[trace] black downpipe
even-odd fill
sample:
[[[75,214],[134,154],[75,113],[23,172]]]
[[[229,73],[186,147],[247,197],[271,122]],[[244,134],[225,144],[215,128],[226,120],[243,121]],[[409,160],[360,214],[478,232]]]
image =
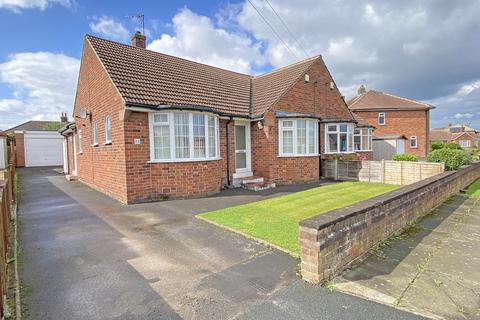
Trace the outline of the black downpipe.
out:
[[[232,117],[230,117],[230,118],[226,123],[225,130],[226,128],[226,153],[227,167],[226,171],[227,175],[227,187],[230,187],[231,185],[230,172],[230,149],[229,130],[229,125],[232,121]]]

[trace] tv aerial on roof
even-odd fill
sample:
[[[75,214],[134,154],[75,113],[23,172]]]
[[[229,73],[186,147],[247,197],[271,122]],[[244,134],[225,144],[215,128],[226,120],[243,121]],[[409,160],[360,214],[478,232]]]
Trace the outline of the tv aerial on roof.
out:
[[[143,13],[139,13],[131,16],[126,16],[129,18],[137,19],[137,20],[141,21],[142,25],[142,35],[145,35],[144,18],[144,14]]]

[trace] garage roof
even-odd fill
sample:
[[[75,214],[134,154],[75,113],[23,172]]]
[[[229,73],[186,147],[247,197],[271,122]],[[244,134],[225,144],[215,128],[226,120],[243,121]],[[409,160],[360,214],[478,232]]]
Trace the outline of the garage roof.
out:
[[[6,132],[19,131],[56,131],[62,127],[65,124],[59,121],[39,121],[31,120],[11,128],[7,130],[5,130]]]

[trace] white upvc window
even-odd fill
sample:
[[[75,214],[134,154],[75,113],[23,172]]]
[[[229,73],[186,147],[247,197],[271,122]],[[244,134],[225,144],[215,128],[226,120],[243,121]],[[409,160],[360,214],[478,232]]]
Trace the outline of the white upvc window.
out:
[[[372,135],[373,129],[371,128],[356,128],[354,132],[354,151],[372,151]]]
[[[418,147],[417,140],[417,136],[411,136],[410,139],[410,147],[412,148],[416,148]]]
[[[279,119],[279,156],[313,156],[318,155],[318,121],[311,119]]]
[[[378,125],[385,125],[386,123],[386,114],[384,112],[380,112],[379,114],[378,112]]]
[[[93,122],[92,125],[92,146],[98,146],[98,127],[96,122]]]
[[[459,145],[463,148],[467,148],[471,147],[471,141],[469,140],[459,140]]]
[[[111,139],[111,122],[110,117],[108,114],[105,119],[105,144],[110,144],[112,142]]]
[[[353,153],[353,147],[354,124],[350,123],[330,123],[325,125],[326,128],[325,133],[325,152],[330,154],[335,153]]]
[[[219,158],[219,128],[218,117],[211,114],[192,112],[175,111],[175,112],[152,113],[149,115],[151,162],[174,162],[189,161],[214,160]]]

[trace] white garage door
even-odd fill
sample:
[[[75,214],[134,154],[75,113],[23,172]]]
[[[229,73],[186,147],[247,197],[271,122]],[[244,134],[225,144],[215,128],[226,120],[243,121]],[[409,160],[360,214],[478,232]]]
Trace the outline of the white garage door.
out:
[[[33,132],[34,131],[25,133],[24,137],[25,157],[25,167],[40,166],[52,166],[63,165],[63,137],[57,132],[39,132],[41,131]]]

